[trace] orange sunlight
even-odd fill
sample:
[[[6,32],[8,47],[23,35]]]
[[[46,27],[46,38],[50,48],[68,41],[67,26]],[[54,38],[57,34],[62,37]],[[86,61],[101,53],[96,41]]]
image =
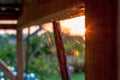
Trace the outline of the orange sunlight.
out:
[[[76,36],[74,35],[79,36],[84,36],[85,34],[85,16],[80,16],[82,17],[71,18],[73,19],[64,20],[60,21],[60,22],[62,29],[63,32],[68,33],[71,35],[72,35]]]

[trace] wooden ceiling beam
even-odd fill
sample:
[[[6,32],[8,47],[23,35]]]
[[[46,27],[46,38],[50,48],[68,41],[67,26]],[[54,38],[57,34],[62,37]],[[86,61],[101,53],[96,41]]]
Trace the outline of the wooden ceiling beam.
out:
[[[14,3],[16,4],[0,4],[0,8],[1,6],[4,7],[2,6],[9,7],[20,7],[22,5],[20,4]]]
[[[18,21],[18,27],[19,25],[22,29],[23,28],[27,26],[35,25],[39,25],[44,24],[44,23],[53,21],[66,19],[76,17],[84,14],[84,10],[80,10],[84,7],[84,1],[82,0],[65,0],[67,1],[63,0],[51,0],[53,1],[47,0],[32,0],[27,2],[27,0],[26,1],[24,7],[23,12]]]
[[[0,20],[17,20],[19,17],[19,13],[17,12],[0,12]]]
[[[17,25],[15,24],[0,24],[0,29],[16,29],[17,27]]]
[[[0,20],[17,20],[18,18],[18,16],[1,16],[0,14]]]
[[[0,4],[0,20],[15,20],[19,18],[20,14],[20,12],[21,4]]]
[[[17,20],[18,18],[18,16],[7,16],[5,15],[1,16],[0,14],[0,20]]]

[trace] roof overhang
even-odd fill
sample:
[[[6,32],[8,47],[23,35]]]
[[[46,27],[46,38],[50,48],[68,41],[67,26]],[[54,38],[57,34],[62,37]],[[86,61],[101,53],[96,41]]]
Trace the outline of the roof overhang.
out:
[[[51,0],[53,1],[47,0],[32,0],[29,2],[25,2],[23,13],[21,17],[19,18],[18,22],[18,26],[21,28],[34,25],[40,25],[44,23],[53,21],[57,20],[61,20],[75,17],[84,15],[84,4],[82,0]]]
[[[82,0],[24,0],[24,4],[23,5],[22,0],[0,0],[0,20],[18,20],[18,24],[0,24],[0,29],[12,29],[23,28],[34,25],[41,25],[45,23],[58,20],[62,20],[71,18],[84,15],[85,8],[84,7],[84,1]],[[2,1],[4,2],[1,2]]]

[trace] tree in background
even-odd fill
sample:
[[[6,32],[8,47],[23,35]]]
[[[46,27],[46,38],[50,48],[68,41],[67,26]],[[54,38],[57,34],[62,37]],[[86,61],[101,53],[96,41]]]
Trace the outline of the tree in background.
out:
[[[16,60],[16,36],[14,35],[4,34],[6,35],[1,35],[0,40],[0,59],[1,59],[7,64],[10,66],[15,66]]]
[[[30,43],[29,47],[30,49],[29,54],[31,55],[29,55],[28,72],[29,73],[33,72],[34,73],[41,79],[43,80],[47,80],[46,77],[51,77],[57,75],[57,66],[58,68],[56,53],[56,48],[55,46],[53,33],[47,32],[41,35],[42,36],[37,35],[31,36],[30,39]],[[15,40],[16,36],[15,35],[11,35],[8,34],[0,36],[0,56],[1,56],[0,58],[6,63],[10,66],[15,66],[16,68],[16,38]],[[74,56],[74,52],[76,49],[78,53],[77,60],[76,59],[78,65],[79,64],[81,63],[81,58],[84,62],[83,58],[84,60],[84,39],[82,37],[76,36],[71,36],[67,34],[62,34],[63,38],[63,42],[67,53],[69,55]],[[73,60],[72,60],[68,63],[73,64]],[[26,49],[27,48],[25,46],[24,49],[24,54]],[[26,46],[26,42],[24,42],[24,45]]]

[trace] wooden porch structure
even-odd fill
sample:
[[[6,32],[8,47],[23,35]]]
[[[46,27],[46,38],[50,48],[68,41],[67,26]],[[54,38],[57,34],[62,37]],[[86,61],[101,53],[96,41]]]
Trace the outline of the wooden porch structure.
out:
[[[18,20],[18,24],[14,25],[14,24],[5,25],[7,24],[0,24],[0,28],[3,29],[16,29],[17,31],[17,69],[18,73],[17,77],[13,75],[11,71],[6,67],[6,65],[1,62],[0,64],[0,68],[5,72],[6,76],[12,79],[21,80],[23,80],[22,73],[23,75],[23,67],[24,61],[22,51],[22,29],[29,26],[38,24],[39,25],[40,25],[47,22],[56,22],[56,20],[59,20],[66,19],[79,16],[84,15],[84,11],[85,11],[86,21],[86,33],[85,38],[86,36],[85,47],[85,71],[86,77],[85,75],[86,80],[120,80],[120,62],[119,64],[120,58],[120,21],[120,0],[83,0],[85,1],[79,0],[51,0],[53,1],[47,0],[25,0],[20,2],[20,5],[17,5],[16,11],[11,11],[8,9],[6,10],[10,11],[8,15],[8,12],[2,7],[4,6],[8,7],[9,5],[6,6],[5,2],[1,3],[2,0],[0,0],[0,10],[0,20]],[[62,80],[69,80],[69,78],[64,75],[63,76]],[[86,10],[86,12],[84,9],[84,5]],[[18,11],[17,7],[18,8],[20,9]],[[15,4],[14,7],[12,8],[15,8]],[[16,3],[18,2],[13,2]],[[11,4],[10,7],[12,6]]]
[[[54,29],[54,33],[56,45],[57,46],[58,58],[61,71],[62,76],[62,80],[70,80],[70,79],[67,66],[66,55],[64,47],[62,42],[61,33],[59,29],[60,29],[60,25],[58,20],[68,19],[71,18],[84,15],[84,2],[81,0],[51,0],[53,1],[47,0],[0,0],[0,21],[5,20],[3,21],[11,20],[15,20],[19,23],[15,24],[12,24],[0,23],[0,29],[15,29],[17,32],[17,64],[17,75],[15,76],[8,68],[6,64],[1,61],[0,62],[0,68],[10,80],[24,80],[23,76],[24,70],[24,59],[25,61],[23,54],[23,36],[22,32],[23,28],[32,26],[33,25],[42,25],[43,23],[52,22],[53,22]],[[58,47],[61,46],[61,49]],[[60,38],[57,38],[58,37]]]

